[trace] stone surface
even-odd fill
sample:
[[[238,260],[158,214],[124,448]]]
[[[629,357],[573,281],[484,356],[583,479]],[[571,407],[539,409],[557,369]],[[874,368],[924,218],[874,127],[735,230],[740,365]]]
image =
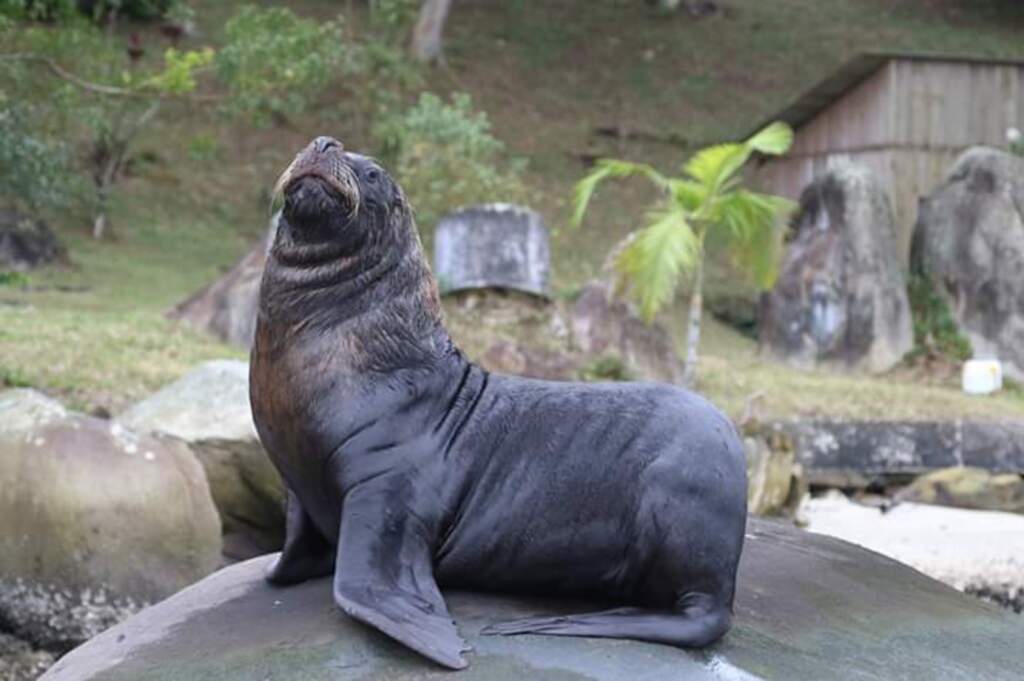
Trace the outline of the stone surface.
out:
[[[434,248],[434,272],[442,294],[468,289],[489,288],[511,289],[547,297],[550,263],[548,232],[540,215],[525,207],[508,204],[493,203],[467,207],[443,217],[436,228]]]
[[[179,380],[167,386],[118,416],[115,421],[134,431],[160,433],[182,439],[189,444],[203,465],[226,535],[239,534],[247,538],[249,547],[240,557],[248,557],[279,549],[283,541],[285,487],[258,439],[251,413],[248,389],[248,364],[242,361],[218,360],[201,364]],[[242,546],[239,542],[231,541],[230,546]]]
[[[60,652],[74,646],[146,604],[157,601],[215,570],[220,561],[220,526],[202,468],[184,442],[134,433],[117,424],[66,411],[61,405],[30,389],[0,391],[0,622],[4,629],[39,648]]]
[[[765,296],[760,323],[760,341],[765,352],[801,367],[823,366],[880,373],[896,365],[913,346],[912,324],[903,268],[898,256],[897,234],[890,199],[875,177],[865,168],[849,164],[838,164],[804,190],[800,202],[800,211],[794,220],[795,236],[788,246],[775,288]]]
[[[1019,513],[1024,514],[1024,478],[1015,473],[994,474],[984,469],[973,467],[952,467],[933,472],[920,477],[894,495],[895,502],[914,502],[962,508]]]
[[[34,681],[55,662],[56,656],[52,653],[33,649],[28,643],[0,631],[0,681]]]
[[[251,346],[254,335],[258,308],[258,294],[267,251],[272,243],[276,229],[278,215],[274,214],[267,237],[257,244],[224,275],[177,305],[167,313],[170,318],[180,320],[195,328],[211,334],[227,342],[247,348]]]
[[[268,556],[230,567],[119,625],[64,657],[42,678],[47,681],[102,679],[106,681],[192,680],[343,681],[457,679],[499,681],[620,681],[785,679],[789,681],[843,679],[863,681],[1017,679],[1024,664],[1021,621],[1013,615],[954,590],[896,562],[838,540],[807,533],[776,523],[752,518],[740,571],[735,626],[722,642],[700,653],[633,641],[535,636],[482,638],[478,631],[492,622],[544,612],[578,612],[596,606],[449,592],[447,598],[460,630],[474,649],[468,656],[470,668],[453,675],[342,615],[332,604],[328,579],[289,588],[273,589],[262,582]]]
[[[970,341],[976,356],[1002,359],[1005,375],[1024,381],[1024,158],[995,149],[975,148],[964,153],[953,166],[944,183],[921,203],[912,246],[913,269],[929,278],[936,289],[945,296],[961,329]]]
[[[445,297],[446,322],[456,343],[472,358],[488,370],[552,380],[614,380],[635,379],[677,383],[681,375],[681,365],[670,337],[663,327],[645,325],[627,302],[608,299],[608,288],[603,284],[595,282],[586,287],[575,301],[553,301],[513,291],[485,290],[462,291]]]
[[[0,211],[0,270],[26,271],[33,268],[66,258],[65,250],[53,232],[45,223],[18,212],[10,211]]]
[[[757,515],[793,515],[807,490],[801,466],[797,463],[795,447],[791,437],[777,428],[765,427],[761,428],[744,428],[744,445],[747,461],[748,493],[748,512]]]
[[[778,426],[793,437],[799,460],[811,484],[841,487],[861,487],[877,481],[884,483],[887,476],[914,476],[951,466],[973,466],[997,473],[1024,473],[1024,421],[990,422],[941,421],[940,422],[856,421],[802,421],[780,422]]]
[[[1024,594],[1024,516],[996,512],[956,509],[908,503],[898,505],[887,512],[856,504],[837,492],[823,497],[809,500],[801,510],[810,531],[844,539],[910,565],[930,576],[958,589],[990,594],[997,600],[1009,603]],[[1024,641],[1024,619],[1018,623]]]
[[[681,382],[682,366],[669,334],[658,324],[646,325],[629,302],[612,296],[610,286],[602,281],[592,281],[583,290],[570,310],[569,324],[572,347],[592,359],[613,356],[619,358],[631,378],[676,383]]]

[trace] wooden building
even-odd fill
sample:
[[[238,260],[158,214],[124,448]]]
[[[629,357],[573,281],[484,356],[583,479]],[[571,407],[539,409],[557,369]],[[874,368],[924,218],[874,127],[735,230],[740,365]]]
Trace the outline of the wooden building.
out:
[[[837,160],[854,161],[873,170],[890,193],[906,256],[917,211],[918,200],[938,186],[959,154],[972,145],[1005,146],[1008,127],[1024,128],[1024,61],[898,54],[866,54],[854,59],[769,120],[785,120],[797,130],[792,151],[783,158],[769,160],[755,170],[754,183],[762,190],[797,199],[803,188]]]

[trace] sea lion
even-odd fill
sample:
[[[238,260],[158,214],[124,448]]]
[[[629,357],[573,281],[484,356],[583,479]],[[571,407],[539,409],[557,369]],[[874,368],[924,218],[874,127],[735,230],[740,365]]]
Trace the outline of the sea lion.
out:
[[[747,520],[745,458],[734,427],[717,409],[695,394],[670,385],[557,383],[491,374],[465,359],[444,328],[438,294],[402,190],[375,159],[345,151],[337,140],[320,136],[298,155],[279,181],[285,206],[262,280],[257,328],[251,362],[251,403],[260,438],[288,487],[287,536],[282,553],[266,576],[274,584],[287,584],[333,573],[333,597],[343,611],[448,668],[465,668],[465,650],[438,586],[556,596],[596,596],[622,607],[586,614],[494,624],[486,634],[530,633],[639,639],[687,647],[710,645],[729,629],[736,574]]]

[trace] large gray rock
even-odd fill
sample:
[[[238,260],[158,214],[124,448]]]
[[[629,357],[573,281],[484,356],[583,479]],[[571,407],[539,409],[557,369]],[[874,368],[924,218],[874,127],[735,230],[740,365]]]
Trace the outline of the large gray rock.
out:
[[[214,501],[220,514],[225,536],[240,535],[239,541],[228,540],[228,546],[251,546],[258,550],[253,554],[232,557],[247,557],[279,549],[283,541],[284,519],[284,486],[258,439],[250,408],[248,386],[248,364],[242,361],[218,360],[201,364],[185,376],[122,413],[116,420],[128,428],[141,432],[160,433],[182,439],[190,445],[204,467]]]
[[[912,247],[913,268],[930,279],[933,285],[948,301],[957,323],[970,341],[976,357],[997,357],[1003,361],[1006,375],[1024,381],[1024,158],[994,149],[974,148],[964,153],[954,165],[944,183],[921,202]]]
[[[499,288],[517,290],[542,296],[547,295],[550,264],[548,232],[540,215],[530,209],[516,205],[495,203],[470,206],[442,218],[436,229],[434,249],[435,273],[442,293],[481,288]]]
[[[268,250],[273,241],[276,231],[279,214],[274,215],[267,236],[256,245],[219,279],[204,287],[168,311],[168,317],[182,321],[196,329],[209,333],[224,341],[246,348],[250,348],[255,332],[259,288]]]
[[[0,270],[25,271],[66,258],[66,251],[53,232],[44,222],[15,211],[0,211]]]
[[[578,612],[594,605],[451,592],[446,595],[459,628],[474,650],[467,655],[471,667],[455,676],[464,680],[613,681],[785,679],[789,681],[867,680],[1015,680],[1024,666],[1023,625],[1015,616],[957,591],[889,559],[838,540],[813,535],[782,525],[752,518],[740,571],[734,628],[721,643],[699,653],[634,641],[536,636],[484,637],[478,633],[488,623],[536,614]],[[42,678],[47,681],[252,680],[359,681],[452,679],[453,675],[342,615],[332,603],[329,579],[278,590],[265,585],[261,576],[271,557],[262,557],[227,569],[126,621],[64,657]]]
[[[681,382],[682,366],[670,336],[660,324],[646,324],[628,301],[612,295],[610,285],[601,281],[592,281],[583,290],[570,310],[571,341],[573,348],[593,360],[611,356],[620,359],[630,378],[676,383]]]
[[[897,233],[889,197],[868,169],[841,163],[806,188],[800,199],[800,211],[794,221],[795,237],[788,246],[778,281],[772,292],[765,297],[760,326],[761,347],[770,354],[801,367],[823,366],[880,373],[896,365],[913,346],[912,324],[903,267],[898,258]]]
[[[0,392],[0,622],[8,631],[40,648],[61,651],[78,644],[143,606],[161,599],[217,569],[221,559],[220,525],[202,468],[184,442],[137,434],[118,424],[66,411],[61,405],[30,389]]]

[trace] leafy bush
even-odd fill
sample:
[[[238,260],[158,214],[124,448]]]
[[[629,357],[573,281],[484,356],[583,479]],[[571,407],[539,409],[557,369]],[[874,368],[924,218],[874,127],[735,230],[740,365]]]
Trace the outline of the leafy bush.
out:
[[[1012,127],[1007,130],[1007,139],[1009,151],[1014,154],[1024,157],[1024,132],[1015,127]]]
[[[914,338],[915,346],[911,356],[921,356],[927,354],[936,354],[958,361],[963,361],[972,357],[972,349],[970,343],[961,333],[946,302],[934,288],[931,281],[924,275],[915,273],[911,275],[908,284],[908,293],[913,321]]]
[[[23,18],[42,21],[51,21],[65,17],[77,10],[91,17],[99,19],[115,9],[120,15],[138,19],[153,19],[161,17],[176,4],[176,0],[0,0],[0,13],[17,18]]]
[[[0,15],[16,19],[26,19],[40,21],[52,21],[69,15],[76,10],[76,0],[0,0]]]
[[[153,19],[161,17],[175,4],[175,0],[78,0],[78,6],[80,10],[96,18],[100,18],[110,12],[116,10],[118,14],[136,19]],[[59,4],[63,0],[49,0]]]
[[[35,114],[32,110],[24,106],[14,106],[0,98],[0,196],[6,204],[17,204],[32,210],[62,206],[69,200],[78,184],[69,162],[69,155],[64,147],[31,134],[29,122]]]
[[[218,75],[228,88],[230,108],[241,111],[252,111],[265,120],[268,116],[293,114],[305,108],[320,86],[329,78],[354,67],[354,52],[345,41],[340,23],[335,21],[320,22],[299,17],[286,8],[276,7],[261,9],[246,5],[225,25],[226,44],[217,54],[215,62]]]
[[[581,368],[578,373],[580,380],[593,382],[608,381],[629,381],[635,379],[621,357],[613,354],[599,357],[595,359],[589,364]]]
[[[419,7],[419,0],[369,0],[370,13],[371,19],[376,28],[394,38],[405,34],[417,15]]]
[[[522,160],[508,157],[503,142],[494,137],[486,113],[474,111],[469,95],[462,93],[454,95],[448,104],[433,93],[423,93],[417,104],[403,113],[385,117],[373,132],[417,212],[421,225],[433,226],[442,215],[458,206],[491,201],[524,202],[526,191],[521,178],[525,164]]]

